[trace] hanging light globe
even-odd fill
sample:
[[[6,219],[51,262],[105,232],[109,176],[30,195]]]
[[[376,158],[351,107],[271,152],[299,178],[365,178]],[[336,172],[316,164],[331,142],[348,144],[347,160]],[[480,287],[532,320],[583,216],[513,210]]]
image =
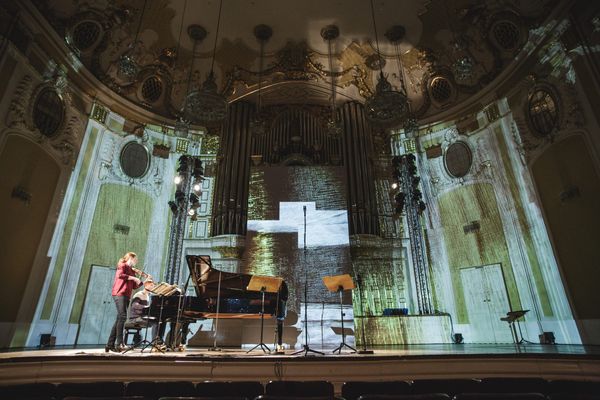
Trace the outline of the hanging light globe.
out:
[[[249,127],[251,134],[255,135],[256,136],[264,136],[267,130],[267,124],[265,119],[259,114],[257,115],[256,115],[251,119],[249,123]]]
[[[409,110],[407,96],[400,92],[393,90],[392,86],[381,71],[379,77],[374,94],[365,102],[366,114],[366,118],[372,123],[382,127],[392,127],[400,125],[404,121],[408,114]]]
[[[343,129],[341,123],[336,119],[332,116],[331,116],[327,119],[325,129],[326,129],[326,133],[329,137],[336,138],[341,136],[343,132]]]
[[[129,51],[120,56],[117,62],[117,73],[120,78],[129,81],[133,81],[137,76],[139,72],[140,68],[138,64],[132,56],[130,51]]]
[[[189,93],[186,99],[184,113],[186,119],[192,123],[197,124],[214,124],[224,121],[227,111],[227,102],[225,97],[218,93],[217,86],[213,72],[211,71],[206,79],[203,83],[200,89],[196,89]]]

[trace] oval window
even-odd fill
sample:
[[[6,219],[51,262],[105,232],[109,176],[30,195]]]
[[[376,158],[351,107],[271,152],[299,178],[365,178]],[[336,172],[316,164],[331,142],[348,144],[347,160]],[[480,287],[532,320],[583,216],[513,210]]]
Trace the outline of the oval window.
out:
[[[134,141],[131,141],[124,146],[121,152],[120,159],[121,168],[126,175],[132,178],[139,178],[145,175],[149,167],[150,158],[149,157],[149,153],[146,147]]]
[[[38,95],[35,101],[33,109],[33,121],[35,125],[44,136],[51,137],[56,134],[63,122],[65,111],[65,106],[63,101],[54,88],[44,88]]]
[[[447,148],[444,157],[445,167],[450,175],[456,178],[464,177],[469,172],[472,162],[472,154],[470,149],[466,143],[458,141],[452,144]]]

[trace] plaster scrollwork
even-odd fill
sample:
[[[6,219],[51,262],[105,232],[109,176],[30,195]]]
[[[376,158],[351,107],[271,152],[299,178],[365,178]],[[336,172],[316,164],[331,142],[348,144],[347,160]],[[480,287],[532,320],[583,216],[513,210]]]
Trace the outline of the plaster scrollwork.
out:
[[[29,130],[33,128],[27,125],[27,114],[33,90],[33,78],[29,75],[25,75],[18,84],[13,95],[13,99],[9,105],[6,117],[6,123],[8,127],[18,129]]]
[[[120,155],[124,146],[133,140],[145,146],[145,143],[139,138],[131,139],[131,137],[120,138],[112,137],[104,141],[101,151],[101,159],[99,163],[98,179],[107,183],[111,182],[128,185],[150,194],[156,198],[160,196],[164,181],[162,177],[165,172],[165,160],[156,157],[152,157],[150,151],[148,151],[150,165],[147,172],[141,178],[133,178],[125,174],[120,164],[120,159],[113,155]]]

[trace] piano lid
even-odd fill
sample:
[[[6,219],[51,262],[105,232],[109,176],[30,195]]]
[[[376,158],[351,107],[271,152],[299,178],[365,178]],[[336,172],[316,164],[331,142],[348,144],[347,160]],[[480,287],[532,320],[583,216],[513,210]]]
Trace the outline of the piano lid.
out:
[[[211,270],[213,270],[211,259],[210,255],[187,255],[186,259],[191,276],[192,281],[194,285],[195,291],[197,296],[201,298],[202,294],[200,289],[203,285]]]

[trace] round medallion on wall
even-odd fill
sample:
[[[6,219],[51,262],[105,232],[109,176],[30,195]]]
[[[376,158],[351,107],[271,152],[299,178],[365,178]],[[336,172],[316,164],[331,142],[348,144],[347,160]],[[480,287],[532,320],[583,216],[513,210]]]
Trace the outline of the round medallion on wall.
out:
[[[129,141],[123,148],[120,155],[120,164],[123,172],[128,176],[132,178],[139,178],[145,175],[149,168],[150,162],[150,158],[148,150],[146,147],[134,141]]]
[[[540,87],[534,89],[529,95],[527,105],[527,113],[529,125],[536,136],[543,137],[550,135],[558,126],[559,112],[557,99],[554,93],[550,90],[544,87]]]
[[[102,30],[101,26],[98,22],[90,20],[83,20],[85,21],[78,22],[73,28],[70,35],[73,43],[78,50],[84,51],[89,49],[96,45],[100,38]]]
[[[63,100],[54,88],[46,87],[40,91],[35,100],[33,108],[33,123],[45,137],[53,137],[59,130],[63,122],[65,115],[65,105]]]
[[[444,164],[447,171],[452,177],[459,178],[464,177],[469,171],[471,167],[473,158],[472,153],[468,145],[461,141],[457,141],[449,146],[446,150],[444,156]]]
[[[153,75],[146,78],[143,82],[141,88],[141,94],[144,101],[148,103],[154,103],[158,101],[161,97],[163,92],[163,84],[161,79],[157,75]]]

